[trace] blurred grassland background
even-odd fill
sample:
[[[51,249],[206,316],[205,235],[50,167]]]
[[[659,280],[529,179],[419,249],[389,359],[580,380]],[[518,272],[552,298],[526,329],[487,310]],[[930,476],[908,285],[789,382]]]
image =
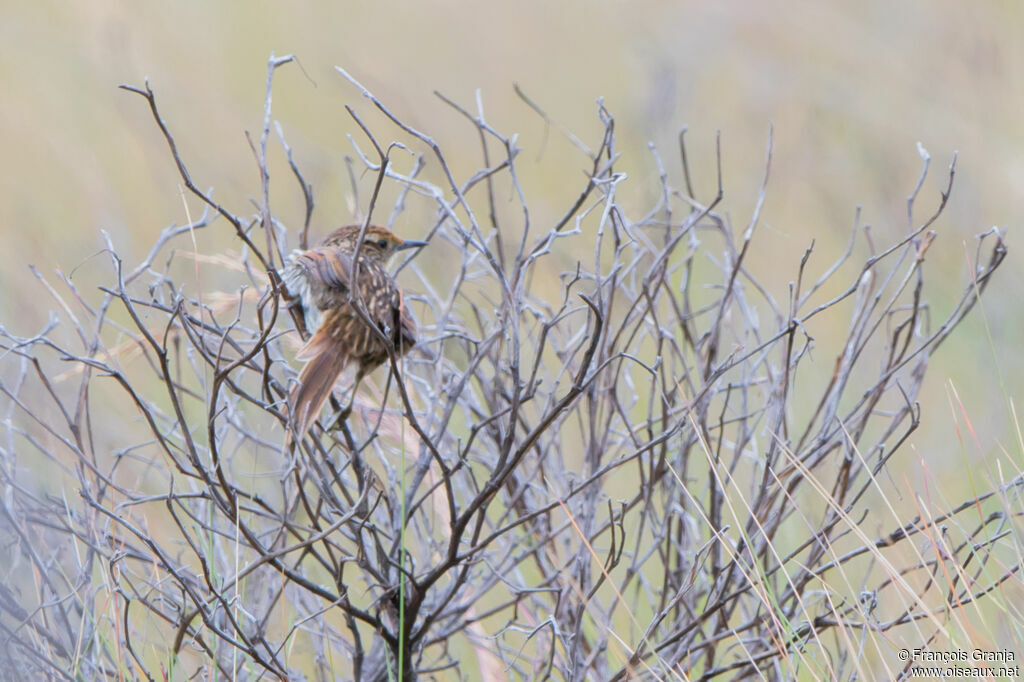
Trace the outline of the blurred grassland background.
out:
[[[596,148],[600,132],[594,100],[601,96],[615,118],[618,149],[635,217],[654,204],[661,187],[648,141],[659,151],[674,185],[682,185],[676,136],[685,124],[698,196],[708,200],[714,192],[714,139],[721,130],[726,201],[738,234],[749,219],[762,177],[769,125],[774,125],[775,151],[767,199],[750,266],[782,301],[806,247],[817,240],[809,273],[815,278],[845,249],[858,204],[880,247],[906,232],[906,199],[920,175],[919,141],[933,155],[932,171],[918,201],[918,221],[935,209],[953,150],[959,151],[957,180],[924,271],[935,323],[943,318],[968,280],[967,254],[974,258],[973,236],[994,225],[1009,229],[1010,258],[982,303],[994,342],[990,346],[982,315],[973,313],[933,358],[923,395],[923,423],[912,444],[950,500],[969,496],[963,462],[1009,452],[1020,461],[1007,399],[1016,395],[1022,374],[1021,251],[1016,234],[1024,209],[1024,4],[933,1],[666,3],[607,2],[422,3],[90,2],[7,2],[0,16],[0,146],[5,162],[0,169],[0,318],[10,331],[24,336],[40,329],[52,304],[26,265],[71,273],[84,292],[111,275],[99,230],[106,230],[128,264],[139,261],[163,226],[187,221],[178,175],[143,100],[116,87],[148,78],[197,184],[242,215],[259,189],[257,170],[243,132],[261,129],[267,57],[295,53],[303,68],[289,66],[275,77],[274,111],[316,196],[315,235],[351,220],[351,192],[343,155],[352,153],[347,134],[369,149],[343,106],[352,104],[384,142],[400,137],[332,67],[345,67],[406,121],[436,138],[460,178],[482,165],[475,130],[433,94],[434,89],[471,108],[478,88],[490,123],[505,134],[519,132],[520,171],[535,223],[549,226],[581,190],[586,159],[514,95],[515,82],[554,119]],[[295,229],[302,223],[301,195],[272,143],[273,210]],[[949,386],[956,388],[980,441],[959,446]],[[417,239],[434,212],[427,201],[401,216],[396,228]],[[206,253],[238,249],[225,222],[198,235]],[[916,484],[926,477],[907,449],[890,466]],[[419,256],[426,269],[443,267],[443,252]],[[835,356],[823,352],[815,358],[826,381]],[[217,288],[217,268],[203,266],[204,286]],[[869,255],[860,237],[852,266]],[[373,178],[362,176],[364,203]],[[189,198],[193,218],[202,210]],[[571,253],[559,265],[573,267]]]

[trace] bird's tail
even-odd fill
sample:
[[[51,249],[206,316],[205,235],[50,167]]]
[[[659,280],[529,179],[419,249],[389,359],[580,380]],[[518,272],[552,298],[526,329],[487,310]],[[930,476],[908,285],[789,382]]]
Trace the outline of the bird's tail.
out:
[[[344,369],[348,360],[348,355],[334,343],[323,343],[327,339],[318,340],[322,333],[318,332],[298,355],[299,359],[308,359],[299,376],[299,381],[289,400],[289,424],[291,431],[290,437],[295,441],[301,440],[327,400],[338,377]]]

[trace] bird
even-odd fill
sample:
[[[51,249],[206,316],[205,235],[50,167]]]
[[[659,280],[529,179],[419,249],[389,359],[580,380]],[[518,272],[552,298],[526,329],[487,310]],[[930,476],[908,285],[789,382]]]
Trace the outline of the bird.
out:
[[[416,343],[416,326],[405,305],[403,292],[385,266],[397,251],[425,246],[427,242],[402,239],[386,228],[377,226],[348,225],[333,231],[315,248],[293,251],[281,277],[290,295],[301,307],[306,328],[312,335],[294,357],[305,363],[288,400],[290,436],[294,441],[302,439],[332,392],[335,382],[349,363],[355,363],[357,370],[352,391],[352,400],[362,379],[388,359],[388,349],[381,336],[390,339],[396,355],[406,354]]]

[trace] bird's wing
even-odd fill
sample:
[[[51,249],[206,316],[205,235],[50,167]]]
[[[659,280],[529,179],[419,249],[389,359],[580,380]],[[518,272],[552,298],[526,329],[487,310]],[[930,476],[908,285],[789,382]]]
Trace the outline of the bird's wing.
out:
[[[297,254],[294,258],[294,265],[304,271],[306,275],[324,288],[334,293],[347,295],[351,279],[352,264],[349,256],[343,253],[339,249],[328,246],[321,246]]]
[[[284,283],[291,295],[301,300],[307,330],[314,334],[321,324],[321,311],[341,305],[348,299],[351,276],[351,258],[336,248],[324,245],[304,251],[293,251],[283,275]]]
[[[363,299],[370,317],[381,331],[390,336],[392,342],[401,352],[408,351],[415,343],[415,324],[405,305],[402,292],[392,277],[381,267],[375,264],[369,264],[364,274],[360,272],[360,279],[363,284]]]

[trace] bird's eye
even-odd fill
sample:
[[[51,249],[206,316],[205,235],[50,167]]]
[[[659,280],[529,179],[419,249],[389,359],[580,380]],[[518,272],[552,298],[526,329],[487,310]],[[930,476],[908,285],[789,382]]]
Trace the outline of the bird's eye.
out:
[[[382,249],[387,249],[388,245],[388,241],[384,239],[379,239],[381,240],[377,241],[377,246]]]

